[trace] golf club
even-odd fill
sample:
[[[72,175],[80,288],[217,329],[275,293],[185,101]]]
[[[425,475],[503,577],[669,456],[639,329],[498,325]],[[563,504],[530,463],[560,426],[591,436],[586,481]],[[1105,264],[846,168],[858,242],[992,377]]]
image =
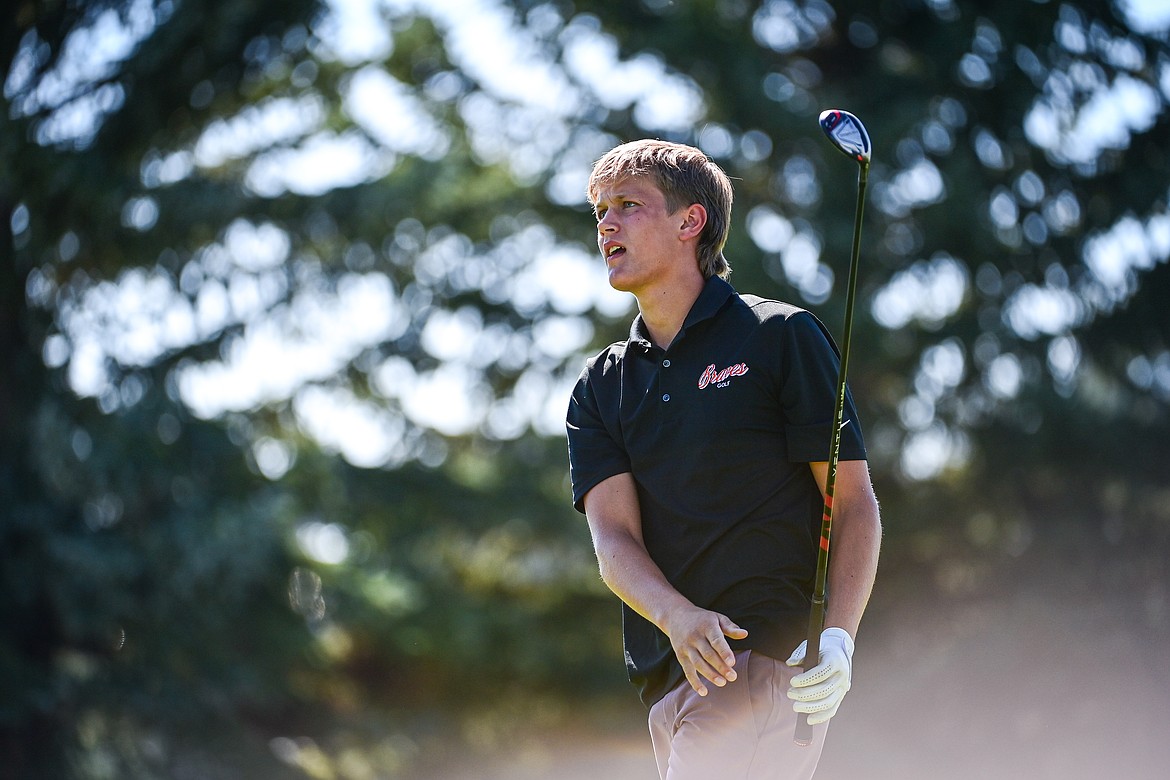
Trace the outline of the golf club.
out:
[[[808,628],[804,670],[810,670],[819,664],[821,633],[824,627],[827,575],[833,511],[833,501],[843,425],[843,411],[846,392],[846,376],[850,352],[852,324],[857,284],[857,271],[864,201],[871,155],[871,142],[866,128],[856,116],[846,111],[830,108],[819,115],[819,125],[834,146],[859,164],[859,174],[851,259],[849,268],[843,337],[827,476],[816,572]],[[808,715],[803,713],[799,716],[794,736],[795,744],[808,746],[812,740],[812,728],[808,723]]]

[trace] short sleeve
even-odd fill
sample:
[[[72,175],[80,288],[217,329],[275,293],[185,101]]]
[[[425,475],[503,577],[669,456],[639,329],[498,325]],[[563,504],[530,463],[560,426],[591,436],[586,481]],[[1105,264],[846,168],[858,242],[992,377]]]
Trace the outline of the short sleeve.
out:
[[[617,392],[612,403],[606,403],[604,392],[599,394],[594,383],[595,373],[604,377],[604,373],[594,368],[595,363],[591,362],[581,374],[572,392],[566,417],[566,424],[573,503],[577,511],[584,512],[584,496],[596,485],[612,476],[632,470],[628,455],[620,442],[620,429],[618,423]],[[611,366],[611,371],[616,373],[617,369]]]
[[[782,370],[780,396],[786,422],[785,432],[788,445],[787,458],[793,462],[816,462],[829,460],[840,360],[838,351],[827,329],[815,316],[805,310],[787,318],[782,337]],[[840,460],[865,460],[866,454],[862,432],[851,393],[847,386],[843,414]]]

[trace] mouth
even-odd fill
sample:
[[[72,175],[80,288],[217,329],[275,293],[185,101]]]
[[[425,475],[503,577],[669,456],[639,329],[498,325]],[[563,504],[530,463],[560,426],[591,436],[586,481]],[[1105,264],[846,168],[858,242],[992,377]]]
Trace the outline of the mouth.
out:
[[[603,248],[603,254],[607,261],[615,258],[625,253],[626,250],[624,246],[616,243],[608,243]]]

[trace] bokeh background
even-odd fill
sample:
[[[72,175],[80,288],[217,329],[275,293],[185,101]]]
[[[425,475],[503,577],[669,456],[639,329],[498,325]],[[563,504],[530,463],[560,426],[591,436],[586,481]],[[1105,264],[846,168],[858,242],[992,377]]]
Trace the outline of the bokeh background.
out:
[[[3,5],[0,39],[0,778],[312,778],[316,780],[655,777],[640,707],[622,669],[618,604],[599,581],[584,520],[570,508],[562,412],[584,357],[627,332],[633,300],[607,289],[583,188],[592,161],[614,144],[648,135],[700,145],[736,179],[731,258],[737,288],[802,304],[840,332],[857,171],[817,129],[820,109],[845,107],[862,117],[874,139],[851,378],[861,408],[886,530],[880,578],[858,642],[853,690],[832,728],[822,778],[1163,778],[1170,763],[1170,265],[1170,7],[1160,0],[621,0],[12,0]]]

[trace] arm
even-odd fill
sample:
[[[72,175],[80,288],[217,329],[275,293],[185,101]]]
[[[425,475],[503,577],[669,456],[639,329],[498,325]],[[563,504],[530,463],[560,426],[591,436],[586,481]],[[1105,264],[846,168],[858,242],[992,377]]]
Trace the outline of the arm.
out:
[[[806,643],[802,642],[786,662],[789,666],[802,665],[806,670],[791,680],[788,695],[796,712],[806,714],[808,726],[826,722],[834,716],[851,683],[853,640],[868,601],[876,574],[881,532],[879,513],[865,460],[839,462],[835,483],[831,539],[832,546],[828,574],[828,599],[823,631],[820,637],[819,659],[805,664]],[[826,489],[828,463],[821,462],[809,464],[823,496]],[[808,744],[808,735],[798,726],[795,738],[798,744]]]
[[[720,687],[735,679],[734,655],[724,637],[743,638],[748,634],[724,615],[697,607],[672,586],[647,552],[642,535],[640,509],[632,474],[622,473],[606,479],[588,492],[584,498],[584,504],[602,579],[613,592],[633,610],[659,628],[669,639],[688,681],[698,694],[707,695],[703,677]]]
[[[826,627],[841,627],[854,637],[870,596],[876,575],[882,530],[878,505],[871,482],[867,462],[862,460],[839,461],[834,490],[834,506],[831,536],[831,553],[828,577],[828,594]],[[825,491],[828,469],[827,461],[809,464],[821,492]]]

